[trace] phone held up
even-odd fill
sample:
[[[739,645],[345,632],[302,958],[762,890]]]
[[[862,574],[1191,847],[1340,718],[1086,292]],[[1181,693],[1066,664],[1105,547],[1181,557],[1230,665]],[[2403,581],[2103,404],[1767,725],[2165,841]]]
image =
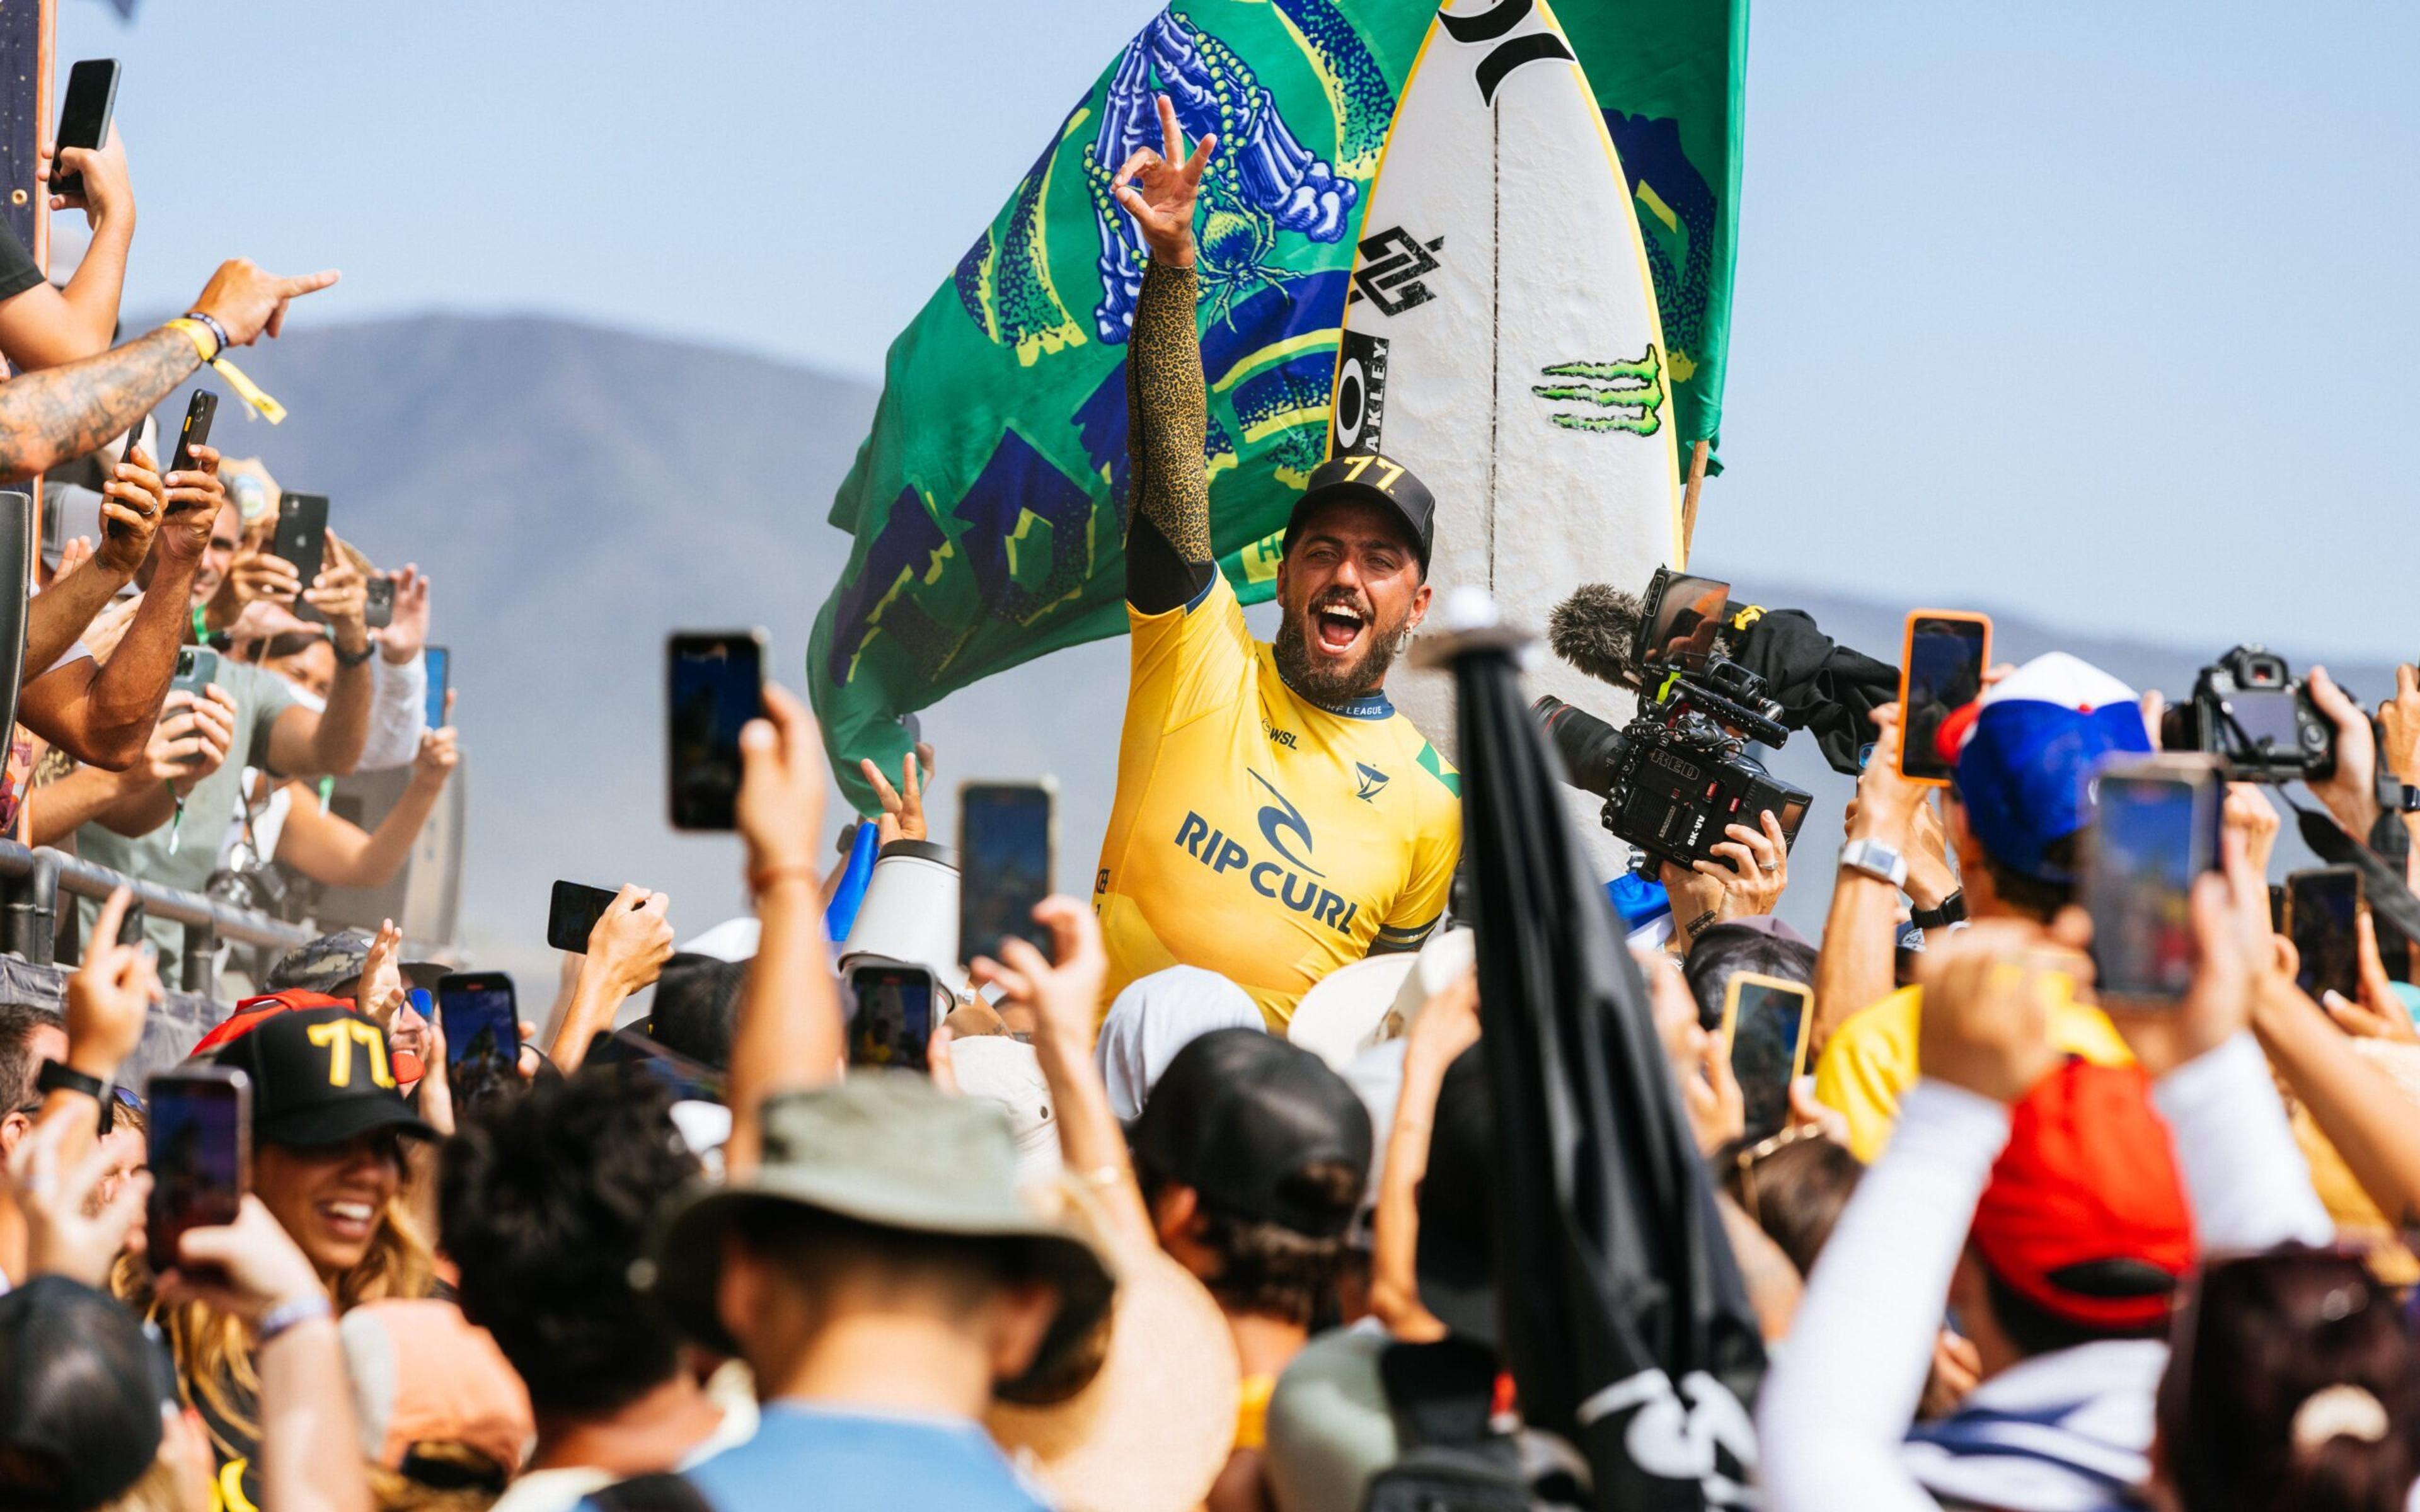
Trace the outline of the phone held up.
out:
[[[2329,866],[2288,873],[2286,883],[2287,933],[2299,956],[2298,986],[2316,1000],[2331,990],[2349,1000],[2358,1000],[2360,980],[2357,924],[2364,906],[2361,873],[2351,866]]]
[[[284,492],[271,546],[271,553],[290,564],[295,570],[300,586],[297,598],[290,608],[297,618],[313,623],[325,623],[322,614],[298,594],[310,589],[323,568],[329,516],[329,501],[326,496]]]
[[[672,825],[687,830],[729,830],[734,828],[741,771],[739,733],[747,723],[762,716],[765,631],[754,629],[719,632],[677,632],[667,641],[669,795]]]
[[[1919,609],[1907,616],[1899,702],[1901,715],[1899,768],[1908,779],[1931,785],[1947,785],[1956,764],[1940,750],[1939,736],[1948,716],[1980,697],[1983,672],[1989,665],[1992,625],[1986,614]]]
[[[233,1224],[251,1179],[251,1086],[240,1070],[209,1065],[190,1065],[151,1076],[145,1092],[149,1119],[147,1160],[154,1183],[147,1203],[147,1237],[149,1263],[155,1274],[176,1266],[180,1239],[188,1229]]]
[[[442,729],[446,723],[446,700],[450,683],[450,649],[442,646],[427,646],[423,650],[427,690],[427,703],[425,715],[427,729]]]
[[[2199,958],[2191,916],[2190,891],[2201,874],[2219,869],[2225,780],[2219,763],[2205,755],[2173,754],[2109,763],[2098,777],[2098,810],[2082,887],[2093,929],[2092,949],[2099,989],[2104,996],[2151,1003],[2178,1001],[2189,988]]]
[[[1046,779],[1027,783],[968,782],[961,787],[958,841],[961,864],[958,960],[965,962],[983,955],[997,958],[1001,941],[1012,935],[1026,939],[1047,957],[1053,949],[1048,930],[1032,918],[1033,908],[1052,893],[1056,832],[1055,819],[1056,783]]]
[[[516,996],[511,978],[504,972],[449,973],[439,980],[435,1001],[444,1036],[448,1072],[468,1066],[499,1077],[515,1073],[520,1045]]]
[[[70,70],[54,147],[98,149],[106,141],[122,67],[116,59],[88,59],[76,62]],[[59,195],[81,196],[85,189],[81,172],[54,173],[50,192]]]
[[[851,1009],[846,1040],[847,1061],[850,1065],[929,1072],[928,1043],[936,1022],[934,1008],[937,989],[931,974],[923,968],[891,964],[859,964],[849,974]]]
[[[196,700],[203,698],[209,686],[216,679],[219,668],[219,655],[213,648],[187,646],[179,649],[176,670],[170,685],[170,690],[186,692]]]
[[[368,577],[365,583],[365,626],[372,629],[387,628],[392,625],[396,593],[396,580],[383,573]]]
[[[571,953],[584,953],[588,949],[591,933],[619,896],[617,890],[591,887],[558,879],[552,886],[547,930],[547,941],[550,949]]]
[[[1744,1138],[1753,1144],[1779,1133],[1790,1121],[1790,1085],[1805,1072],[1807,1037],[1813,1006],[1812,988],[1804,983],[1744,971],[1733,974],[1727,982],[1719,1040],[1730,1062],[1743,1097]]]
[[[218,398],[211,391],[197,388],[192,393],[174,453],[166,471],[171,472],[189,471],[194,467],[193,447],[209,443]]]

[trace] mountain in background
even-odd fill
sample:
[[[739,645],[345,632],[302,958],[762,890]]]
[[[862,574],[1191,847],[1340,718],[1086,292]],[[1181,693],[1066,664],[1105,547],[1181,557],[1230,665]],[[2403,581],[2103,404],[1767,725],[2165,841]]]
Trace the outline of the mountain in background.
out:
[[[845,563],[849,542],[824,519],[871,417],[876,393],[869,385],[753,356],[545,318],[439,316],[313,330],[306,306],[287,336],[241,355],[242,366],[292,411],[274,430],[225,403],[214,440],[228,455],[260,455],[282,486],[330,495],[333,524],[384,568],[416,561],[434,579],[435,640],[450,646],[471,790],[463,936],[472,964],[514,969],[538,1003],[553,995],[553,966],[541,942],[551,882],[640,883],[670,892],[682,939],[744,907],[737,840],[675,834],[663,820],[662,641],[670,629],[765,626],[774,677],[799,690],[812,620]],[[1113,781],[1127,648],[1109,640],[1075,648],[954,694],[923,717],[939,755],[936,838],[949,839],[960,779],[1055,774],[1063,790],[1058,879],[1079,889],[1093,872]],[[1848,784],[1801,737],[1775,759],[1777,772],[1817,793],[1782,914],[1811,935],[1820,928]],[[2133,685],[2182,695],[2218,645],[2185,650],[2111,641],[2002,617],[1996,644],[2002,659],[2021,659],[2057,644]],[[1858,602],[1853,593],[1741,583],[1742,597],[1809,609],[1836,639],[1895,661],[1903,609]],[[2385,668],[2346,665],[2335,669],[2373,702],[2393,687]],[[2276,646],[2300,666],[2325,646]],[[182,417],[182,393],[160,407],[163,426]],[[1271,608],[1250,613],[1260,634],[1273,631]]]

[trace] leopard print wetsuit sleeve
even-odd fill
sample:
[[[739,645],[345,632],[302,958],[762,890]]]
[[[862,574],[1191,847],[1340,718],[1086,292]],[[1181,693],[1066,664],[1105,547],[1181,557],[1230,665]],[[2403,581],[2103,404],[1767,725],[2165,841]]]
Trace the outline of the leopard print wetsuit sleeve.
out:
[[[1153,260],[1145,270],[1135,311],[1126,364],[1130,501],[1126,556],[1126,599],[1141,613],[1164,613],[1195,601],[1215,574],[1204,460],[1207,394],[1196,324],[1197,277],[1193,268],[1173,268]]]

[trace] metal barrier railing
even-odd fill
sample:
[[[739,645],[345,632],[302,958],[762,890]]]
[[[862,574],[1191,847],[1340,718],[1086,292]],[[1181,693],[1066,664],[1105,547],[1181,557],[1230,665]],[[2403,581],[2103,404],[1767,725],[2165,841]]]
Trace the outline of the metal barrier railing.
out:
[[[314,938],[312,930],[197,894],[127,876],[49,847],[31,848],[0,840],[0,950],[41,966],[57,964],[62,939],[69,945],[71,961],[81,961],[79,918],[66,899],[103,900],[121,885],[134,894],[123,939],[139,939],[147,915],[181,926],[180,978],[185,992],[216,997],[216,949],[221,942],[281,951]]]

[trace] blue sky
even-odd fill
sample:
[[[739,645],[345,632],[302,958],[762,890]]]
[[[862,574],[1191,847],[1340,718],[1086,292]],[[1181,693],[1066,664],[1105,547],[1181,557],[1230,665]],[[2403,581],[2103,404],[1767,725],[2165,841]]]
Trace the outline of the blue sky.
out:
[[[2408,459],[2420,297],[2409,270],[2420,159],[2420,9],[2375,2],[2291,8],[2248,3],[1767,4],[1752,33],[1744,219],[1723,477],[1708,486],[1698,563],[1750,587],[1807,582],[1887,602],[2004,609],[2217,651],[2237,639],[2408,657],[2420,653]],[[220,257],[240,252],[280,270],[339,266],[347,280],[303,317],[327,322],[429,309],[544,311],[733,345],[867,377],[1084,86],[1152,9],[1149,0],[946,0],[353,4],[149,0],[132,28],[92,0],[62,0],[60,58],[116,54],[130,66],[119,106],[142,208],[129,305],[148,310],[188,300]]]

